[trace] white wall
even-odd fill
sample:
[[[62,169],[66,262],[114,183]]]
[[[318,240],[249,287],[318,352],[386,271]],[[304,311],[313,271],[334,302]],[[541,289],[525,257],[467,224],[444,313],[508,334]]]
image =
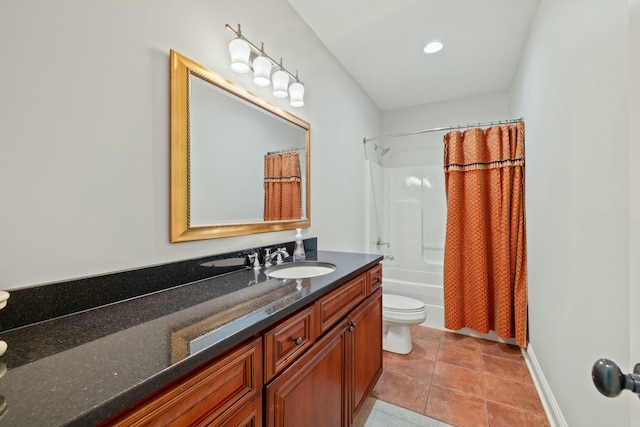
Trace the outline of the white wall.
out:
[[[473,125],[479,122],[486,122],[502,120],[507,118],[508,110],[509,93],[504,91],[466,97],[390,111],[383,113],[383,134],[391,134],[416,131],[434,128],[469,124]],[[426,136],[433,135],[436,140],[442,143],[444,132],[422,134]]]
[[[62,2],[3,2],[0,42],[4,65],[0,74],[0,127],[2,131],[0,232],[0,288],[12,288],[174,261],[292,239],[294,231],[176,244],[169,244],[169,49],[173,49],[232,80],[311,123],[312,131],[312,227],[304,236],[318,236],[321,249],[364,251],[364,156],[359,143],[364,135],[380,133],[380,112],[284,0],[228,0],[164,2],[141,0],[137,2],[70,0]],[[293,109],[264,89],[253,86],[248,75],[236,75],[229,70],[227,45],[234,35],[223,27],[242,23],[244,35],[256,43],[263,41],[268,54],[284,58],[285,66],[298,71],[306,86],[305,108]]]
[[[383,113],[383,135],[392,135],[448,126],[462,125],[502,120],[508,118],[508,92],[497,92],[487,94],[467,97],[386,112]],[[442,164],[443,152],[443,137],[446,132],[432,132],[376,141],[368,142],[369,145],[379,144],[391,149],[384,157],[384,166],[402,166],[432,164]]]
[[[591,381],[591,367],[598,358],[607,357],[617,362],[625,371],[631,369],[629,362],[629,268],[629,152],[627,86],[628,20],[626,0],[541,0],[512,91],[511,114],[526,117],[526,156],[530,348],[534,353],[566,424],[570,426],[624,426],[630,424],[628,407],[630,398],[637,404],[637,397],[627,393],[615,399],[607,399],[597,392]]]

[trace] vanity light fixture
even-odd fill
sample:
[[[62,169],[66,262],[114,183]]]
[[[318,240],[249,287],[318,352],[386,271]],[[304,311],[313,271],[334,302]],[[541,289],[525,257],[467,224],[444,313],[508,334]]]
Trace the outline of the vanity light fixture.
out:
[[[290,96],[290,105],[293,107],[299,107],[304,106],[304,85],[298,78],[297,70],[295,75],[282,66],[282,57],[279,63],[274,60],[264,52],[264,44],[259,48],[242,34],[240,24],[238,24],[237,31],[225,23],[225,27],[236,35],[236,38],[231,41],[229,45],[229,50],[231,57],[231,69],[236,72],[243,73],[253,70],[254,74],[253,82],[258,86],[268,86],[271,82],[273,85],[273,95],[280,98]],[[277,70],[271,75],[272,68]],[[253,61],[250,60],[253,54]],[[291,85],[288,84],[292,81]]]
[[[253,63],[254,77],[253,82],[258,86],[268,86],[270,83],[270,77],[272,65],[270,61],[264,56],[264,47],[262,44],[261,54],[254,59]]]
[[[425,46],[423,50],[425,53],[430,54],[438,52],[443,48],[443,43],[442,43],[438,41],[432,41]]]
[[[293,107],[300,107],[304,106],[304,99],[303,101],[304,93],[304,85],[298,81],[297,72],[296,75],[296,81],[289,86],[290,105]]]
[[[231,69],[238,73],[246,73],[250,70],[249,61],[251,50],[248,43],[241,37],[240,26],[238,26],[238,37],[232,40],[229,44],[229,50],[231,58]]]
[[[273,95],[280,98],[288,97],[289,74],[283,70],[282,64],[282,60],[281,58],[280,67],[272,76],[273,86]]]

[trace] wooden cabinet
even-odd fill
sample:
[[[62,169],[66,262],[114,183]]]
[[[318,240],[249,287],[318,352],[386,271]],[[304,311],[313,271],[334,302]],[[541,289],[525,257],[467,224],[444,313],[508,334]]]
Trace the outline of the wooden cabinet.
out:
[[[262,339],[258,338],[247,344],[242,346],[212,363],[199,369],[174,385],[138,405],[121,416],[105,424],[112,426],[165,426],[208,425],[225,426],[241,412],[246,411],[248,407],[262,407],[261,393],[263,384],[262,365]],[[253,423],[245,425],[262,425]],[[256,413],[261,413],[261,408]]]
[[[347,394],[348,390],[348,367],[345,363],[347,348],[347,336],[348,320],[343,320],[325,335],[308,351],[298,359],[272,382],[266,386],[266,426],[276,427],[297,426],[311,427],[346,426],[349,420]]]
[[[249,403],[242,408],[238,410],[235,414],[231,414],[231,418],[216,418],[214,417],[203,420],[203,422],[197,424],[198,426],[217,427],[262,427],[262,421],[263,397],[261,393]]]
[[[351,369],[351,379],[352,389],[350,395],[350,408],[351,422],[366,400],[371,394],[382,372],[382,337],[381,333],[382,323],[382,289],[378,288],[375,292],[349,314],[348,318],[349,324],[349,342],[350,348],[349,354]]]
[[[265,382],[267,382],[286,367],[297,357],[310,347],[315,338],[315,311],[313,305],[301,311],[275,326],[264,334],[265,358]]]
[[[377,265],[369,270],[264,331],[258,337],[210,363],[124,412],[103,423],[102,426],[199,426],[260,427],[264,424],[270,427],[327,427],[350,426],[356,414],[371,393],[382,371],[382,311],[381,266]]]
[[[318,336],[326,331],[340,319],[343,317],[366,297],[367,293],[367,275],[363,274],[327,295],[320,299],[315,304],[318,324],[317,331]]]
[[[315,302],[316,316],[320,338],[307,351],[266,385],[266,414],[265,425],[269,427],[324,426],[350,426],[355,416],[371,393],[382,372],[382,288],[376,285],[374,293],[366,297],[366,289],[376,283],[371,277],[379,277],[379,272],[370,271]]]
[[[380,264],[370,269],[366,274],[367,286],[367,294],[370,294],[382,286],[382,265]]]

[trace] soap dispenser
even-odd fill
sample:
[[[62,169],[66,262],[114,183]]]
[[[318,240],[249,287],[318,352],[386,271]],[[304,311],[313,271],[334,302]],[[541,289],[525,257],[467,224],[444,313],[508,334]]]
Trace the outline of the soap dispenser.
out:
[[[301,232],[301,228],[297,228],[296,231],[297,233],[295,237],[295,246],[293,254],[293,260],[294,262],[299,261],[304,261],[306,257],[305,258],[305,253],[302,235]]]

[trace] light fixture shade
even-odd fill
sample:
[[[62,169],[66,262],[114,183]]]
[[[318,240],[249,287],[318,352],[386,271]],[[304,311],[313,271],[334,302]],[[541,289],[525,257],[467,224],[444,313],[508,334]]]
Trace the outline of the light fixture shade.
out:
[[[264,56],[260,55],[254,59],[253,63],[254,77],[253,82],[258,86],[268,86],[270,83],[270,77],[272,65],[270,61]]]
[[[273,88],[273,95],[281,98],[286,97],[288,94],[287,88],[288,90],[289,75],[285,71],[281,70],[277,70],[272,76]]]
[[[238,73],[247,73],[250,69],[249,62],[250,52],[250,48],[248,43],[240,38],[236,38],[230,42],[229,46],[229,50],[231,58],[231,69]]]
[[[304,106],[304,99],[303,101],[304,93],[304,85],[296,80],[289,88],[290,104],[293,107],[300,107]]]

